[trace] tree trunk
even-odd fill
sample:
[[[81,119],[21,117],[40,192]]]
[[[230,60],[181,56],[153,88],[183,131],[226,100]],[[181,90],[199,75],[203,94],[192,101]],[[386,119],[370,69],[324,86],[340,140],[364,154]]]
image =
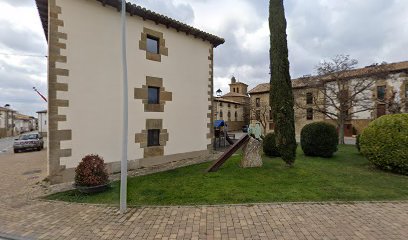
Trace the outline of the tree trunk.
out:
[[[345,143],[344,138],[344,121],[340,120],[338,128],[339,140],[339,144],[343,144]]]
[[[261,154],[262,148],[262,142],[259,141],[251,137],[250,137],[249,141],[243,146],[243,157],[241,161],[240,165],[242,168],[261,167],[263,163],[262,162]]]

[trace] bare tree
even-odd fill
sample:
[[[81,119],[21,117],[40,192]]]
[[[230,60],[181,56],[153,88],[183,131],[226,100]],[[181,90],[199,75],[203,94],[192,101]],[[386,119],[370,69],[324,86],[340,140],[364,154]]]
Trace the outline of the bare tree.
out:
[[[405,98],[402,99],[400,96],[400,93],[398,88],[396,92],[395,89],[390,95],[388,98],[386,98],[384,102],[386,103],[387,108],[387,112],[390,114],[395,114],[402,113],[405,105],[406,107],[407,105],[407,99]],[[407,110],[408,110],[408,108],[407,106]]]
[[[348,55],[338,55],[328,61],[323,61],[315,67],[318,75],[319,76],[308,78],[308,87],[313,89],[316,94],[313,95],[312,102],[309,106],[296,101],[297,108],[308,108],[312,107],[313,111],[321,113],[329,119],[333,120],[336,124],[339,132],[339,143],[344,145],[344,127],[345,123],[353,118],[356,114],[372,110],[375,108],[372,91],[377,79],[385,77],[387,73],[386,68],[386,64],[376,64],[357,70],[353,70],[359,62],[355,59],[351,59]]]
[[[264,130],[266,131],[270,116],[269,117],[270,109],[269,103],[261,100],[259,102],[253,101],[247,103],[247,107],[249,110],[249,119],[259,121]]]

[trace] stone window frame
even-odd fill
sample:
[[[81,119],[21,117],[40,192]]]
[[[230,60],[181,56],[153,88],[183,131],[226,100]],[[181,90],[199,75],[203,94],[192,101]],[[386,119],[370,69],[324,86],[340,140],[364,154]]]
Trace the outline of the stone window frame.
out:
[[[139,42],[139,49],[145,51],[146,53],[146,59],[154,61],[161,62],[162,55],[163,56],[168,56],[168,49],[165,44],[164,34],[161,32],[151,29],[145,27],[144,26],[142,34],[141,32],[141,38]],[[158,39],[158,51],[159,49],[158,53],[154,53],[147,51],[147,41],[148,35],[149,37]]]
[[[141,148],[145,149],[144,150],[144,158],[155,157],[160,156],[164,156],[164,148],[169,140],[169,134],[167,130],[168,129],[163,129],[163,119],[146,119],[146,124],[145,129],[142,130],[141,133],[136,133],[135,136],[135,143],[139,143]],[[160,131],[159,136],[159,145],[157,146],[148,146],[148,130],[158,130]]]
[[[154,77],[150,76],[146,76],[146,83],[144,86],[143,84],[141,88],[135,88],[134,91],[134,98],[137,99],[141,99],[143,104],[144,104],[144,112],[164,112],[164,107],[167,101],[172,101],[172,92],[170,92],[166,91],[163,85],[163,79],[161,78]],[[149,104],[148,99],[148,91],[149,87],[155,87],[160,89],[159,96],[159,104]]]

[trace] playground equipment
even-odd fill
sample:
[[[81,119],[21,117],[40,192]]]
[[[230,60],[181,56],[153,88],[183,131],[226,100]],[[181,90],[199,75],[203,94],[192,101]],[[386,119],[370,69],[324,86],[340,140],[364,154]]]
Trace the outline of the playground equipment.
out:
[[[247,134],[246,134],[243,136],[236,142],[227,150],[207,169],[207,172],[216,172],[227,160],[230,157],[249,140],[250,136]]]
[[[215,136],[214,143],[214,149],[216,149],[218,144],[218,147],[225,147],[227,142],[230,144],[228,145],[233,145],[234,143],[233,138],[232,140],[230,136],[228,133],[228,127],[224,120],[217,120],[215,121],[214,122],[214,138]],[[235,139],[235,134],[234,137]]]
[[[207,170],[207,172],[216,172],[228,159],[230,157],[239,149],[243,146],[250,140],[250,139],[252,135],[255,139],[260,140],[262,131],[259,123],[254,123],[256,124],[251,124],[248,130],[248,134],[246,134],[243,136],[228,149],[215,161],[213,163]]]

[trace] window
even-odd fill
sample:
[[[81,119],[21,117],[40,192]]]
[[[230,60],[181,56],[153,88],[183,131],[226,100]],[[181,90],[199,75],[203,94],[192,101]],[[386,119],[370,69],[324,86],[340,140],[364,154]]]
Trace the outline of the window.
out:
[[[228,111],[228,119],[232,118],[231,117],[231,113],[232,112]]]
[[[386,111],[385,104],[378,104],[377,107],[377,118],[382,116],[386,114]]]
[[[47,120],[45,120],[44,123],[45,126],[47,124]]]
[[[256,107],[260,107],[260,98],[256,98]]]
[[[232,107],[231,106],[230,102],[229,104],[228,102],[228,108]]]
[[[238,108],[237,104],[235,104],[234,107],[237,108]]]
[[[221,108],[223,105],[223,103],[221,102],[219,102]]]
[[[307,119],[308,120],[313,120],[313,108],[308,108],[307,111],[307,117],[306,115]]]
[[[377,99],[380,100],[385,100],[385,96],[386,88],[385,86],[377,86]]]
[[[159,52],[159,39],[150,35],[148,35],[147,38],[147,50],[148,52],[158,54]]]
[[[155,146],[160,146],[159,138],[160,136],[160,129],[149,129],[148,132],[148,147]]]
[[[220,118],[223,118],[223,113],[221,109],[220,112]]]
[[[269,110],[269,119],[272,120],[273,120],[272,110]]]
[[[235,88],[233,88],[233,92],[235,92]]]
[[[148,104],[159,104],[160,102],[159,96],[160,94],[160,88],[156,87],[148,87]]]
[[[260,117],[261,119],[260,114],[260,110],[256,110],[256,115],[255,113],[256,117],[255,115],[256,119],[256,120],[260,121]]]
[[[313,104],[313,94],[311,93],[307,93],[306,96],[306,104]]]
[[[235,110],[235,121],[237,121],[238,115],[238,114]]]
[[[237,87],[236,92],[239,93],[239,88],[238,89]]]
[[[405,86],[405,97],[408,98],[408,82]]]

